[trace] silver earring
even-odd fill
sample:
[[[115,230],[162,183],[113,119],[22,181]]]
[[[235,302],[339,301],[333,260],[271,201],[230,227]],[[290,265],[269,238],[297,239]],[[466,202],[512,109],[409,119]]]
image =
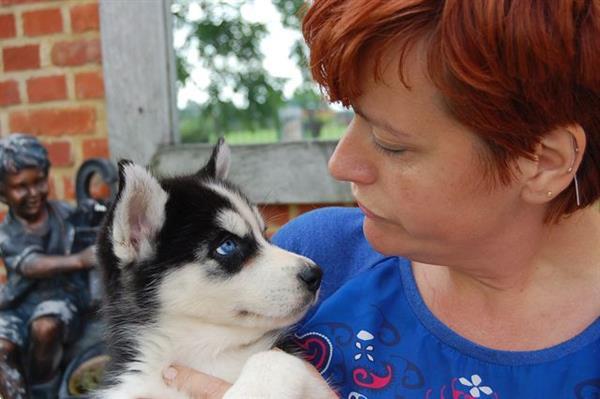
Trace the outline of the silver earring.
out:
[[[576,201],[577,207],[580,207],[581,205],[579,189],[578,181],[577,177],[577,173],[575,171],[573,179],[575,187]],[[577,156],[579,152],[579,148],[576,140],[574,136],[572,134],[572,141],[574,149],[575,154],[575,158],[573,160],[571,167],[569,167],[568,171],[570,174],[573,170],[573,169]]]
[[[577,177],[576,172],[574,175],[574,181],[576,197],[576,201],[577,207],[580,207],[581,205],[579,189]]]

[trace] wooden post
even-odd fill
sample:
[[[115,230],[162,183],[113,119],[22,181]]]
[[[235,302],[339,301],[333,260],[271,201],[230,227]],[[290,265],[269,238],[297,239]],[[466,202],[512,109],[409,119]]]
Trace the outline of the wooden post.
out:
[[[174,50],[172,40],[172,16],[170,10],[171,0],[120,1],[100,0],[100,14],[104,76],[106,95],[110,153],[113,160],[127,158],[141,164],[147,164],[160,145],[178,143],[176,103]]]

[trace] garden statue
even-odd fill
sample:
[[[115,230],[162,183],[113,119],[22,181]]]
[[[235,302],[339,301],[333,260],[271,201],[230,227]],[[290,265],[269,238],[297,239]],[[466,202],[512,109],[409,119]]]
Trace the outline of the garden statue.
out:
[[[7,270],[7,283],[0,287],[0,397],[18,399],[31,397],[36,398],[55,398],[61,376],[60,369],[66,346],[77,338],[82,326],[82,315],[90,306],[88,271],[95,266],[93,239],[77,246],[77,225],[86,219],[85,214],[65,202],[48,199],[48,175],[50,166],[47,151],[36,138],[22,134],[12,134],[0,141],[0,198],[9,208],[6,218],[0,226],[0,255]]]

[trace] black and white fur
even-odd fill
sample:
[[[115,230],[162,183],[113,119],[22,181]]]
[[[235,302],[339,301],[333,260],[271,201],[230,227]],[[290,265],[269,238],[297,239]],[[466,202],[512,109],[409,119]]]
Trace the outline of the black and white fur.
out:
[[[167,399],[188,397],[164,385],[161,375],[162,370],[172,363],[182,364],[235,383],[225,398],[327,398],[301,360],[283,352],[269,351],[285,329],[299,320],[314,301],[322,272],[312,261],[274,246],[264,237],[265,225],[256,207],[236,188],[225,180],[229,166],[229,148],[220,140],[206,166],[196,174],[158,180],[140,166],[127,162],[120,162],[120,189],[114,204],[108,215],[98,242],[98,257],[103,270],[106,296],[103,312],[108,327],[107,344],[111,360],[107,369],[104,388],[96,393],[95,398],[126,399],[144,398]]]

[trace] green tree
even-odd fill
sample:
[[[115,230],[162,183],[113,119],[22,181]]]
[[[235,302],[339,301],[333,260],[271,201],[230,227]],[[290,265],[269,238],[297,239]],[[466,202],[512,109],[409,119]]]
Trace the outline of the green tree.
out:
[[[268,33],[265,24],[246,21],[241,14],[241,6],[251,0],[175,0],[174,10],[176,27],[187,31],[185,44],[176,50],[176,61],[178,81],[183,85],[189,81],[192,67],[186,60],[185,54],[192,46],[198,48],[199,58],[198,63],[210,72],[210,83],[207,89],[208,99],[204,104],[192,104],[182,114],[181,131],[183,140],[192,137],[191,141],[207,141],[231,130],[253,130],[266,127],[279,129],[278,109],[285,103],[282,90],[286,80],[272,77],[262,66],[264,56],[260,50],[260,43]],[[318,138],[324,123],[318,119],[318,111],[328,107],[321,93],[312,80],[308,63],[308,48],[300,37],[292,46],[289,56],[299,66],[303,80],[287,102],[305,110],[304,126],[313,138]],[[273,4],[280,13],[283,26],[299,32],[306,7],[306,0],[272,0]],[[202,17],[192,21],[188,16],[191,2],[202,8]],[[243,100],[241,104],[223,96],[223,87],[232,88],[238,97]]]
[[[232,129],[254,129],[266,126],[278,128],[278,119],[277,110],[283,103],[283,95],[282,91],[285,80],[270,76],[263,66],[262,62],[264,57],[260,49],[260,43],[268,33],[265,24],[249,22],[241,16],[241,7],[248,0],[176,0],[174,4],[175,26],[188,32],[183,46],[176,49],[177,80],[183,85],[189,80],[191,67],[186,60],[185,55],[192,45],[198,49],[200,65],[208,71],[210,82],[207,89],[208,99],[198,110],[198,122],[196,134],[200,140],[208,140],[211,135],[218,136]],[[196,21],[188,18],[189,7],[193,1],[202,9],[202,17]],[[232,88],[238,101],[223,96],[224,87]]]
[[[304,124],[305,128],[309,131],[312,138],[319,138],[321,130],[324,124],[317,116],[319,110],[327,107],[326,103],[323,98],[322,94],[312,80],[309,65],[309,54],[307,46],[301,38],[293,44],[290,56],[295,60],[300,69],[303,78],[301,84],[296,89],[292,97],[291,101],[305,110],[306,110],[306,120]],[[275,6],[281,14],[283,26],[294,30],[301,31],[301,26],[302,20],[307,8],[306,0],[272,0]]]

